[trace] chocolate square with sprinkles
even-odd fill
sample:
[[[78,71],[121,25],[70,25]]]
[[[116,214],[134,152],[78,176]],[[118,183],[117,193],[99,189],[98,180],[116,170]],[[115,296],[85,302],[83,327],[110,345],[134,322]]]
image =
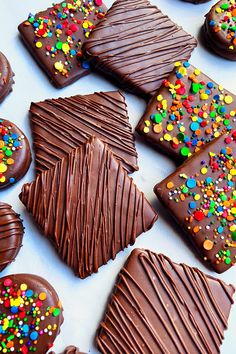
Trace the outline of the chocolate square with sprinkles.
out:
[[[97,23],[103,18],[107,8],[102,4],[102,0],[67,0],[53,6],[44,11],[40,12],[35,15],[29,14],[28,19],[20,24],[18,28],[26,45],[33,56],[49,77],[53,84],[58,87],[63,87],[73,82],[89,73],[89,64],[81,47],[87,39]]]
[[[123,89],[139,95],[148,97],[152,96],[172,70],[174,62],[188,60],[197,43],[194,37],[184,31],[183,28],[174,23],[155,6],[151,5],[148,0],[116,0],[105,16],[95,28],[86,42],[84,46],[86,53],[91,61],[91,65],[102,72],[120,85]]]
[[[236,131],[229,135],[223,135],[204,147],[201,151],[197,153],[189,159],[172,174],[160,183],[156,185],[154,191],[162,203],[166,206],[170,213],[185,232],[187,236],[192,242],[204,260],[212,266],[216,272],[221,273],[235,265],[236,261]]]
[[[236,96],[225,89],[220,85],[216,83],[188,62],[175,62],[175,68],[168,78],[164,80],[162,86],[153,97],[148,106],[136,129],[138,133],[144,137],[146,141],[153,145],[172,157],[178,162],[183,161],[194,153],[198,151],[208,143],[218,137],[221,133],[230,131],[236,127]]]
[[[162,254],[157,254],[148,250],[134,249],[120,273],[104,319],[99,328],[97,339],[97,344],[100,354],[131,354],[213,354],[220,353],[220,347],[224,338],[224,332],[227,328],[228,319],[233,302],[234,289],[233,285],[229,285],[220,280],[205,274],[198,269],[182,264],[178,264]]]

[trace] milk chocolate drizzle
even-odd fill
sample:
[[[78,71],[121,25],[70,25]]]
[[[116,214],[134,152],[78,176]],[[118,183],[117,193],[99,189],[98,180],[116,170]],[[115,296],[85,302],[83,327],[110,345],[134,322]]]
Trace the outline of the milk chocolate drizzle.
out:
[[[34,137],[34,146],[36,158],[36,171],[41,172],[54,166],[57,161],[63,157],[74,148],[79,146],[83,143],[90,137],[94,135],[109,145],[117,159],[121,161],[123,165],[129,172],[133,172],[138,169],[137,162],[137,154],[134,142],[134,137],[132,133],[132,129],[128,119],[127,111],[127,107],[124,96],[120,91],[114,92],[102,92],[84,96],[80,95],[68,98],[52,99],[37,103],[32,103],[30,110],[31,114],[32,129]]]
[[[18,214],[17,215],[10,205],[5,203],[0,202],[0,272],[10,263],[14,261],[22,245],[22,241],[24,230],[22,222]]]
[[[4,100],[7,95],[12,91],[12,85],[14,84],[14,80],[13,79],[14,73],[13,73],[9,62],[2,52],[0,52],[0,103]]]
[[[105,16],[96,27],[91,34],[84,47],[93,66],[112,78],[117,80],[121,87],[128,91],[139,94],[148,96],[153,95],[160,86],[162,82],[169,74],[172,70],[173,64],[177,61],[187,60],[190,56],[197,44],[196,40],[173,22],[156,7],[151,5],[147,0],[117,0],[108,11]]]
[[[100,266],[107,263],[109,259],[114,259],[117,253],[129,245],[134,243],[137,236],[151,228],[157,217],[156,213],[118,161],[114,157],[110,149],[96,138],[92,137],[89,142],[74,150],[65,158],[58,162],[53,168],[38,175],[35,181],[23,186],[20,198],[41,228],[45,236],[52,241],[59,255],[74,271],[77,276],[84,278],[97,271]]]
[[[161,254],[156,254],[147,250],[136,249],[132,253],[121,272],[104,320],[101,325],[97,339],[98,348],[102,354],[131,354],[157,354],[161,353],[166,354],[196,354],[202,353],[207,354],[219,353],[219,348],[224,337],[224,331],[227,327],[227,322],[231,306],[233,302],[232,296],[235,290],[232,285],[227,285],[220,280],[206,275],[196,268],[192,268],[186,265],[173,263],[170,259]]]

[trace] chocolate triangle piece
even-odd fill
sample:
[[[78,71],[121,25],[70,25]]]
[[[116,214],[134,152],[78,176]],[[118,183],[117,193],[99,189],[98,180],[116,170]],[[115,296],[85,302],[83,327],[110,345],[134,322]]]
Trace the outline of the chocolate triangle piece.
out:
[[[206,146],[180,166],[176,171],[155,186],[154,190],[160,201],[166,206],[168,210],[186,234],[187,239],[191,241],[205,262],[211,265],[216,272],[221,273],[227,270],[236,264],[236,131],[229,135],[223,135]]]
[[[211,141],[219,137],[220,133],[230,131],[236,127],[236,96],[225,89],[188,62],[176,62],[173,71],[163,83],[161,87],[152,98],[148,106],[136,129],[139,134],[143,136],[146,141],[169,155],[178,162],[184,161],[194,153],[198,151]]]
[[[89,138],[94,135],[104,142],[107,143],[112,150],[116,158],[122,162],[124,168],[129,172],[133,172],[138,169],[137,162],[137,154],[134,142],[134,137],[128,117],[127,108],[124,95],[118,91],[112,92],[101,92],[83,96],[79,95],[67,98],[50,99],[37,103],[32,103],[30,108],[32,128],[34,139],[34,145],[36,161],[36,171],[41,172],[54,166],[57,161],[66,155],[74,148],[78,147],[82,144]]]
[[[116,80],[123,89],[139,95],[148,97],[152,96],[172,70],[173,64],[178,60],[188,60],[197,43],[194,37],[187,33],[180,27],[173,22],[156,7],[152,5],[146,0],[117,0],[113,4],[104,17],[92,32],[84,45],[84,49],[94,68],[99,70],[110,77],[113,81]]]
[[[110,259],[114,259],[117,253],[129,245],[134,243],[137,236],[151,228],[157,217],[156,213],[118,161],[114,157],[112,151],[97,138],[93,137],[79,148],[75,149],[65,158],[60,161],[52,168],[39,174],[35,181],[23,186],[20,198],[41,228],[45,236],[52,241],[59,255],[74,271],[77,276],[84,278],[97,271],[100,266],[107,263]]]
[[[99,351],[103,354],[117,353],[127,354],[131,353],[148,354],[152,353],[159,354],[177,354],[181,353],[202,354],[220,353],[220,346],[224,337],[224,332],[227,328],[228,318],[233,301],[234,287],[226,284],[222,281],[205,274],[198,269],[190,267],[184,264],[178,264],[173,262],[167,257],[161,254],[156,254],[148,250],[134,249],[120,274],[104,320],[101,324],[97,338],[97,344]]]

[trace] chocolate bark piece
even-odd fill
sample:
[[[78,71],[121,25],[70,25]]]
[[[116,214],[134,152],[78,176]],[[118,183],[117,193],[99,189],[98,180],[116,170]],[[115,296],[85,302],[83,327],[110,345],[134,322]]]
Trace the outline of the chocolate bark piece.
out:
[[[61,258],[74,272],[79,278],[84,278],[97,271],[100,266],[107,263],[110,259],[114,259],[117,253],[129,245],[134,243],[137,236],[150,229],[157,218],[157,215],[142,193],[138,189],[121,164],[113,155],[112,151],[97,138],[93,137],[79,148],[72,150],[68,156],[59,161],[54,167],[38,175],[35,181],[23,186],[20,198],[23,203],[41,228],[46,238],[50,240]]]
[[[230,60],[236,60],[236,39],[235,35],[236,33],[236,2],[233,0],[221,0],[214,5],[206,16],[203,28],[203,33],[204,33],[207,45],[209,47],[217,54]]]
[[[222,132],[229,132],[236,127],[236,96],[231,93],[215,82],[188,62],[177,62],[173,71],[150,101],[144,114],[136,128],[137,132],[144,137],[146,141],[158,148],[170,156],[178,162],[184,161],[194,153],[200,150],[208,143],[218,137]]]
[[[81,352],[80,351],[76,346],[71,346],[73,345],[66,347],[63,353],[64,354],[86,354]],[[57,354],[53,351],[48,354]]]
[[[32,103],[30,108],[32,129],[34,140],[34,146],[36,162],[36,172],[41,172],[54,166],[56,162],[67,155],[72,149],[81,145],[91,136],[95,135],[101,140],[109,145],[113,152],[116,158],[122,162],[124,168],[129,172],[133,172],[138,169],[137,162],[137,154],[134,142],[134,138],[128,117],[127,108],[124,95],[117,90],[116,92],[101,92],[83,96],[79,95],[72,97],[47,100],[43,102],[36,103]]]
[[[167,77],[172,70],[173,64],[176,60],[188,60],[192,51],[198,45],[194,38],[173,22],[156,7],[151,5],[147,0],[116,0],[104,18],[96,27],[84,45],[85,50],[94,68],[101,71],[112,79],[117,81],[122,88],[133,93],[149,97],[153,95],[160,86],[163,79]]]
[[[6,276],[0,279],[0,317],[1,339],[1,347],[6,348],[15,353],[19,352],[24,353],[35,352],[39,354],[45,354],[51,347],[60,331],[60,327],[63,321],[63,309],[61,303],[55,290],[46,280],[38,276],[30,274],[17,274]]]
[[[34,58],[49,77],[53,84],[60,88],[70,84],[89,73],[89,65],[82,49],[82,45],[86,41],[94,27],[104,16],[107,8],[102,4],[102,0],[87,0],[83,1],[77,0],[68,0],[58,4],[55,4],[50,8],[35,15],[29,14],[28,19],[19,25],[18,29],[26,45]]]
[[[4,203],[0,202],[0,248],[1,252],[0,253],[0,271],[3,271],[7,265],[14,261],[22,245],[22,241],[24,232],[24,228],[21,220],[19,214],[16,213],[9,204]]]
[[[13,123],[9,121],[4,119],[0,119],[0,190],[4,188],[8,187],[12,185],[21,179],[27,172],[31,162],[31,155],[30,148],[28,140],[21,130]]]
[[[11,68],[10,64],[8,60],[2,52],[0,52],[0,104],[12,90],[12,86],[14,83],[14,79],[13,81],[14,74]]]
[[[224,135],[206,146],[183,164],[172,174],[156,185],[154,190],[159,199],[167,208],[170,213],[185,232],[187,237],[193,244],[203,259],[211,265],[216,272],[221,273],[227,270],[236,263],[236,190],[235,186],[236,178],[236,131],[230,136]]]
[[[226,284],[220,280],[205,274],[198,269],[190,267],[184,264],[178,264],[173,262],[166,256],[142,249],[134,249],[119,275],[118,280],[104,319],[100,326],[97,338],[97,344],[99,351],[103,354],[156,353],[175,354],[179,353],[204,354],[220,353],[220,346],[224,337],[224,332],[227,328],[228,318],[233,301],[234,287]]]

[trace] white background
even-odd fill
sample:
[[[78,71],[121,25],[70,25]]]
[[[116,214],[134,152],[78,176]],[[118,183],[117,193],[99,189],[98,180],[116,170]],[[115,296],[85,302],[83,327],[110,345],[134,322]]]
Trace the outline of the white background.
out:
[[[132,248],[119,253],[115,261],[111,261],[100,269],[98,273],[84,280],[77,279],[70,269],[60,261],[55,251],[49,243],[40,233],[18,198],[23,183],[34,180],[34,163],[31,167],[25,178],[12,188],[0,192],[0,200],[12,204],[15,210],[20,213],[24,221],[25,231],[23,246],[14,263],[7,267],[2,275],[27,272],[37,274],[46,278],[56,289],[63,303],[65,320],[60,334],[55,343],[55,352],[60,353],[66,345],[75,344],[82,350],[94,354],[98,354],[93,343],[97,327],[103,315],[108,297],[113,287],[117,274],[130,253]],[[87,94],[96,91],[113,90],[117,88],[101,76],[93,74],[78,81],[69,87],[59,90],[53,87],[26,50],[19,38],[17,28],[18,24],[27,18],[29,12],[35,13],[50,6],[51,0],[34,1],[30,0],[0,0],[0,50],[6,54],[16,75],[14,88],[12,92],[0,107],[0,117],[12,120],[23,130],[32,142],[28,116],[28,111],[31,101],[37,101],[60,96],[64,97],[77,94]],[[135,247],[144,247],[170,256],[173,260],[195,266],[208,273],[217,276],[214,272],[209,271],[202,262],[198,259],[190,246],[185,242],[184,237],[157,201],[153,192],[153,186],[173,171],[175,167],[173,162],[143,143],[137,136],[136,143],[139,156],[139,164],[140,170],[133,175],[135,181],[159,213],[159,219],[152,229],[138,238]],[[236,94],[236,62],[230,62],[209,52],[200,42],[192,55],[191,62],[219,83]],[[201,5],[195,5],[176,0],[151,0],[186,30],[197,38],[206,14],[215,1]],[[229,328],[225,335],[225,340],[222,347],[222,354],[235,354],[236,305],[232,309],[229,324]],[[145,108],[145,101],[132,95],[126,94],[131,124],[135,128]],[[218,277],[236,286],[236,267]],[[106,3],[109,7],[113,2],[107,0]]]

